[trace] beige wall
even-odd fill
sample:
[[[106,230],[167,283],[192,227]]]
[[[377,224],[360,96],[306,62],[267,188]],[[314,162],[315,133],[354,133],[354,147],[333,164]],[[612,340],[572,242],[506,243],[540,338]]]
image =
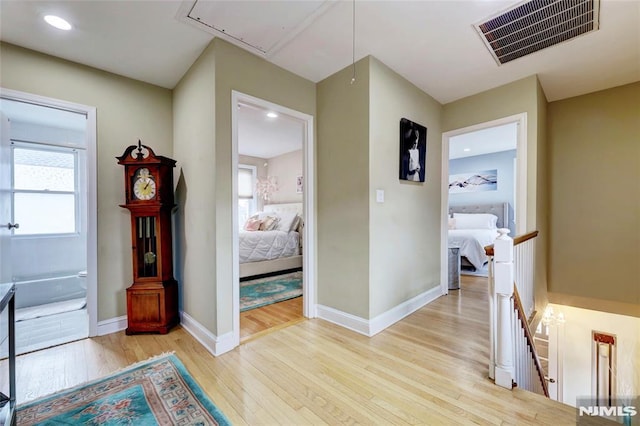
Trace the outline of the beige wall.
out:
[[[181,288],[181,309],[209,330],[214,330],[216,323],[216,262],[215,191],[215,123],[213,118],[215,114],[215,59],[212,47],[208,47],[183,77],[173,92],[174,114],[173,150],[177,165],[175,176],[177,182],[176,197],[178,208],[175,222],[177,241],[175,253],[177,278]]]
[[[547,259],[549,251],[549,205],[548,168],[548,140],[546,131],[548,118],[547,108],[548,104],[540,82],[536,80],[537,98],[537,150],[536,173],[536,229],[540,230],[536,242],[536,261],[534,297],[535,306],[534,307],[537,314],[537,319],[540,319],[548,302],[548,263]]]
[[[364,58],[356,64],[357,80],[351,85],[352,68],[348,67],[317,84],[317,217],[318,235],[317,239],[318,261],[318,303],[363,318],[369,318],[369,149],[369,58]]]
[[[440,232],[441,156],[441,117],[442,107],[439,103],[379,61],[371,57],[370,79],[369,156],[369,186],[367,196],[369,207],[369,234],[370,318],[374,317],[427,290],[440,284]],[[398,180],[399,158],[399,123],[401,118],[407,118],[427,127],[427,146],[425,183],[420,183]],[[376,203],[376,189],[385,190],[385,203]]]
[[[215,195],[215,201],[216,259],[216,267],[217,327],[211,330],[217,335],[231,331],[232,325],[232,254],[230,248],[230,242],[232,238],[232,210],[233,196],[231,192],[231,177],[232,173],[231,154],[231,91],[235,90],[315,117],[316,101],[315,84],[220,39],[216,38],[212,43],[216,60],[215,83],[215,188],[209,192]]]
[[[118,205],[124,202],[124,191],[123,168],[117,164],[115,157],[121,155],[127,146],[137,143],[138,139],[152,147],[158,155],[172,156],[172,110],[171,91],[151,85],[7,44],[1,43],[0,86],[6,88],[96,107],[97,114],[98,260],[98,321],[126,315],[126,299],[125,290],[132,282],[132,269],[129,212]]]
[[[298,150],[275,157],[268,160],[268,165],[269,175],[277,176],[278,182],[278,191],[272,195],[270,202],[274,204],[281,203],[294,203],[303,201],[303,193],[296,193],[296,180],[297,176],[303,175],[303,150]]]
[[[537,76],[532,76],[444,105],[442,132],[454,130],[522,113],[527,113],[527,173],[527,224],[526,229],[530,231],[536,229],[536,220],[537,148],[536,143],[538,131],[537,122],[538,109],[537,98]]]
[[[178,182],[178,196],[183,214],[179,220],[179,226],[184,236],[181,241],[179,259],[183,276],[184,311],[218,337],[232,329],[232,206],[234,201],[232,191],[231,91],[234,90],[312,115],[315,115],[315,88],[314,84],[221,40],[216,37],[174,90],[175,128],[175,156],[183,162],[182,180]]]
[[[545,141],[546,99],[536,76],[532,76],[444,105],[443,114],[443,132],[454,130],[522,113],[527,113],[527,207],[526,211],[527,221],[525,229],[529,231],[538,230],[540,234],[536,248],[537,263],[536,278],[536,308],[539,312],[546,302],[547,276],[544,263],[547,256],[547,239],[549,234],[546,217],[546,190],[544,173],[546,169]]]
[[[550,261],[549,288],[552,302],[640,316],[640,274],[638,270],[640,249],[640,82],[551,103],[548,111],[550,214]]]

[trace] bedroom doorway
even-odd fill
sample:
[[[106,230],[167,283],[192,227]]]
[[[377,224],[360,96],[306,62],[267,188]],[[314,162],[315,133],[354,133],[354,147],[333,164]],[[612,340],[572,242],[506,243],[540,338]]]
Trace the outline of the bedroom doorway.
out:
[[[442,216],[441,283],[443,294],[448,293],[450,286],[449,281],[455,280],[457,263],[462,274],[487,277],[486,259],[483,246],[491,244],[497,235],[496,228],[509,228],[512,237],[526,230],[526,113],[516,115],[444,133],[442,149]]]
[[[234,211],[233,234],[233,298],[234,336],[238,344],[277,329],[300,322],[306,317],[314,317],[313,252],[314,245],[313,226],[313,122],[311,116],[238,92],[232,92],[232,147]]]

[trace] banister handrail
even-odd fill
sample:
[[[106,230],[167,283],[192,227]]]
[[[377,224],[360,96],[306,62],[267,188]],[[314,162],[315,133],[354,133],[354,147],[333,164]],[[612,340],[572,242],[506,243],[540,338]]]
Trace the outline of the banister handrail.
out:
[[[537,237],[540,232],[536,230],[522,235],[517,236],[513,238],[513,243],[514,247],[529,240]],[[488,256],[494,256],[494,245],[492,244],[484,247],[485,253]]]
[[[514,283],[514,293],[513,291],[514,306],[525,334],[527,344],[531,350],[532,357],[541,382],[545,397],[549,397],[548,387],[543,369],[535,347],[534,341],[529,326],[520,298],[516,285]]]

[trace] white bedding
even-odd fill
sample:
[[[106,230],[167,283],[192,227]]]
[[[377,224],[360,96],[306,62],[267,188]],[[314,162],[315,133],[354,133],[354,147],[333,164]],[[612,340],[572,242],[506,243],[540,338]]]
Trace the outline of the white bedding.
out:
[[[477,270],[482,269],[483,265],[488,259],[485,253],[484,247],[493,244],[498,235],[497,229],[454,229],[448,231],[448,246],[460,247],[460,255],[466,257],[469,261]]]
[[[300,254],[299,239],[299,233],[294,231],[287,232],[275,230],[271,231],[239,231],[239,259],[240,263],[244,263],[261,261],[293,256]]]

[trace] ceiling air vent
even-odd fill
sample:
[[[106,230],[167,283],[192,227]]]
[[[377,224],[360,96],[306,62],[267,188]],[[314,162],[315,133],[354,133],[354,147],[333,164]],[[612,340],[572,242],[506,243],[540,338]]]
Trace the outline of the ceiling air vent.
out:
[[[598,29],[599,7],[599,0],[533,0],[522,3],[483,22],[475,25],[475,27],[498,64],[503,64],[516,59]]]

